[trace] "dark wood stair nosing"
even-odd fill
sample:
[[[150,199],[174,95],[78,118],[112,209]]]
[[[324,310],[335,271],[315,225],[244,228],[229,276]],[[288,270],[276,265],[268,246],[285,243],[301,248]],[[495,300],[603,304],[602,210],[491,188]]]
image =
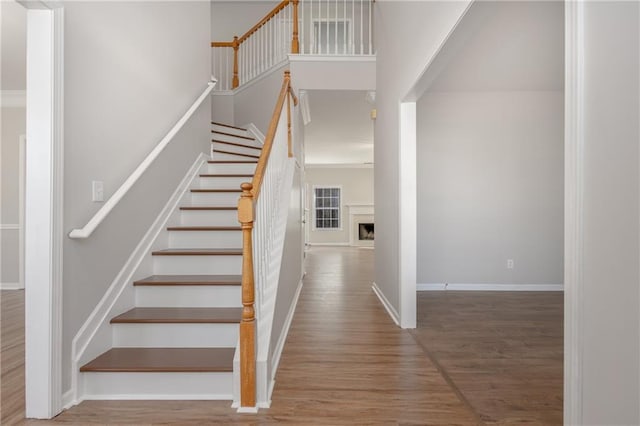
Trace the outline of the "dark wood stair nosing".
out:
[[[133,285],[136,286],[241,286],[241,275],[152,275],[140,280],[134,281]]]
[[[153,256],[242,256],[242,248],[207,249],[195,249],[181,248],[177,249],[173,248],[159,250],[151,252]]]
[[[219,150],[214,149],[213,152],[216,153],[233,155],[251,158],[259,159],[260,157],[258,156],[247,154],[232,152],[227,151]]]
[[[111,324],[235,324],[240,323],[242,308],[237,307],[207,308],[159,308],[149,307],[145,308],[135,307],[109,320]]]
[[[243,128],[235,126],[217,122],[211,121],[211,124],[214,125],[231,128],[244,131],[248,131],[248,129]]]
[[[212,138],[211,142],[214,143],[224,144],[243,148],[252,149],[260,151],[262,150],[262,147],[258,147],[249,145],[231,142],[224,141],[213,139]]]
[[[252,177],[255,175],[253,174],[213,174],[203,173],[205,174],[200,174],[199,177],[206,178],[231,178],[248,177]]]
[[[247,140],[255,140],[255,138],[247,136],[238,135],[230,133],[213,130],[211,130],[211,133],[219,134],[227,136],[234,137]]]
[[[186,211],[204,211],[208,210],[217,211],[229,211],[236,210],[239,208],[236,206],[221,207],[215,206],[182,206],[179,210]]]
[[[199,188],[195,188],[190,190],[191,192],[196,193],[230,193],[228,192],[236,193],[240,193],[243,191],[240,189],[233,189],[231,188],[227,189],[211,188],[213,189]]]
[[[256,160],[208,160],[208,164],[256,164],[259,162]]]
[[[117,372],[145,373],[149,372],[162,373],[229,373],[233,371],[233,358],[236,348],[112,348],[80,368],[80,372],[96,372],[100,373]]]
[[[210,232],[219,231],[240,231],[243,229],[239,226],[171,226],[166,228],[169,231],[212,231]]]

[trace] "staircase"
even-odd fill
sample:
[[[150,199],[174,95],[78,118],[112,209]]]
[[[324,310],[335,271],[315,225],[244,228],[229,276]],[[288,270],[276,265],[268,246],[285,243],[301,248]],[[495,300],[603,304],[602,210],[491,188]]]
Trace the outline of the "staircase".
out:
[[[135,292],[135,307],[110,319],[113,347],[81,367],[83,392],[88,399],[234,399],[233,364],[239,337],[239,324],[241,316],[241,290],[242,236],[237,217],[237,206],[241,183],[251,181],[262,146],[245,129],[212,122],[212,158],[193,182],[183,205],[172,215],[176,218],[155,241],[165,247],[150,252],[154,275],[131,283]]]

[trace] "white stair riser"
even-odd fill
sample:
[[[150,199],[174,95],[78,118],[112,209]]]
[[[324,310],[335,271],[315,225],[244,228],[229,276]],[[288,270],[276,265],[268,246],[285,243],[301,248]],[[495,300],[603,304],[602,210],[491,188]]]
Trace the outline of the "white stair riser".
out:
[[[214,275],[218,274],[225,275],[229,274],[236,275],[241,273],[241,267],[242,257],[237,255],[217,255],[211,256],[207,255],[197,256],[186,255],[172,256],[163,255],[159,256],[154,256],[154,275]]]
[[[191,192],[191,206],[237,206],[238,201],[240,198],[241,193],[237,192],[207,193],[209,192]]]
[[[241,231],[169,231],[169,245],[173,248],[242,248],[242,236]]]
[[[213,149],[225,151],[233,153],[245,154],[259,156],[261,152],[260,150],[250,148],[241,146],[232,145],[213,142]],[[219,153],[215,153],[216,155]]]
[[[198,323],[180,324],[134,323],[130,324],[112,324],[113,334],[113,347],[156,347],[164,348],[175,347],[180,348],[229,347],[235,347],[237,342],[239,326],[237,323],[207,324]]]
[[[239,226],[238,218],[238,214],[237,210],[182,210],[180,220],[181,225],[186,226]]]
[[[196,400],[200,399],[209,400],[232,400],[233,384],[232,372],[214,373],[153,373],[149,372],[135,373],[118,372],[114,373],[91,372],[89,373],[81,373],[83,384],[83,399],[91,400],[108,399],[114,400],[125,399],[133,400],[138,399],[146,399],[150,400],[157,399]]]
[[[243,130],[214,124],[211,126],[211,130],[242,136],[252,137],[252,136],[247,130]]]
[[[240,188],[242,183],[252,181],[252,177],[201,177],[198,183],[198,187],[202,189],[219,189]]]
[[[242,156],[231,154],[215,152],[211,152],[214,160],[224,161],[228,160],[237,161],[251,160],[249,161],[257,160],[257,158],[251,157]],[[228,152],[232,152],[231,150],[227,149],[221,149],[224,151]],[[250,155],[259,155],[253,153]],[[214,148],[217,149],[219,148]]]
[[[241,173],[246,174],[248,173],[253,174],[256,167],[256,163],[208,163],[207,169],[207,173],[212,174],[220,174]]]
[[[137,307],[241,307],[241,286],[238,285],[234,286],[136,286],[135,294]]]
[[[250,146],[254,146],[260,148],[262,144],[256,140],[252,140],[239,137],[231,136],[218,133],[212,133],[212,140],[229,142],[241,144]],[[253,136],[248,136],[251,137]]]

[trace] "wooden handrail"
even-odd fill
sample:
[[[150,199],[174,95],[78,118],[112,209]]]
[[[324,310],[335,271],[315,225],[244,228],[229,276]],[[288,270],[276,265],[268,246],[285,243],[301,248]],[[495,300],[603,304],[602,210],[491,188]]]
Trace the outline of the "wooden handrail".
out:
[[[283,0],[256,24],[240,37],[234,36],[234,40],[230,42],[211,42],[211,47],[225,47],[234,49],[233,66],[232,89],[238,88],[239,84],[238,60],[240,46],[253,34],[266,24],[272,19],[281,11],[290,4],[293,8],[291,49],[291,53],[298,54],[300,49],[299,43],[298,5],[300,0]]]
[[[256,201],[257,201],[261,188],[262,182],[275,136],[281,112],[287,97],[292,91],[290,83],[290,71],[285,71],[283,84],[276,104],[268,130],[265,137],[265,140],[260,157],[257,164],[252,182],[253,188],[252,193]],[[297,105],[297,97],[294,101],[294,105]]]
[[[238,219],[241,224],[243,236],[242,287],[242,314],[240,326],[240,407],[255,407],[256,403],[256,338],[255,297],[255,288],[253,262],[253,247],[252,234],[255,218],[255,207],[259,194],[285,101],[287,101],[287,108],[288,156],[293,157],[291,135],[291,114],[290,99],[297,105],[297,99],[291,86],[290,72],[285,70],[283,85],[278,97],[258,163],[251,183],[244,182],[241,186],[242,194],[238,204]]]
[[[284,0],[280,3],[262,19],[244,34],[238,38],[239,43],[241,44],[249,37],[270,20],[282,10],[290,3],[290,0]]]

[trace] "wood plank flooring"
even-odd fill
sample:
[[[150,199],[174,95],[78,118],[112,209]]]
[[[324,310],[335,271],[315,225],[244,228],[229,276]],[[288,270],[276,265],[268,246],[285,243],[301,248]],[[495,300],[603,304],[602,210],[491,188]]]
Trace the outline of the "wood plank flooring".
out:
[[[238,415],[227,402],[193,401],[86,401],[48,421],[24,420],[23,328],[21,324],[22,292],[2,292],[2,424],[172,424],[188,425],[222,424],[247,425],[268,424],[319,425],[410,424],[467,425],[493,423],[557,424],[561,422],[562,338],[558,342],[557,329],[561,329],[562,303],[553,298],[542,300],[516,295],[502,303],[494,293],[470,305],[456,296],[469,297],[464,293],[419,293],[420,328],[410,332],[396,328],[372,291],[373,250],[331,247],[311,249],[307,257],[307,272],[299,303],[278,370],[271,408],[254,415]],[[484,318],[483,307],[490,311]],[[532,369],[540,374],[531,377]]]

